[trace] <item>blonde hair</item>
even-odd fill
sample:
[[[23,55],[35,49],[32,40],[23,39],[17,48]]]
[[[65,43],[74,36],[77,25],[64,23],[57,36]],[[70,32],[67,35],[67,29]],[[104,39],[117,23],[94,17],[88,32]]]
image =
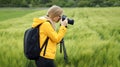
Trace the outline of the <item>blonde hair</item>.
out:
[[[60,16],[63,12],[62,8],[58,6],[54,5],[48,9],[47,16],[51,18],[53,18],[57,16]]]

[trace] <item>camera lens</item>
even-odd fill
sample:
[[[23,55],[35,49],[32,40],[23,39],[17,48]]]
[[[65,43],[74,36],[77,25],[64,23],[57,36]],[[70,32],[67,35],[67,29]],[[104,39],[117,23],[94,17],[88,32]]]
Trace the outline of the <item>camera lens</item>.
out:
[[[72,24],[74,24],[74,20],[72,19],[68,19],[68,24],[74,25]]]

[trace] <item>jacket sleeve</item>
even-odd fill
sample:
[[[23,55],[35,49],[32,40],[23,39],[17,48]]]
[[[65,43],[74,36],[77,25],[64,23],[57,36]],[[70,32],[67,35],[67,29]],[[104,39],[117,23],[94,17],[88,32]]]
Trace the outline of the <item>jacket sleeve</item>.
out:
[[[61,41],[65,34],[67,29],[65,26],[60,26],[58,33],[54,30],[49,22],[45,22],[44,24],[43,22],[43,30],[44,30],[46,35],[53,41],[57,43],[59,43]]]

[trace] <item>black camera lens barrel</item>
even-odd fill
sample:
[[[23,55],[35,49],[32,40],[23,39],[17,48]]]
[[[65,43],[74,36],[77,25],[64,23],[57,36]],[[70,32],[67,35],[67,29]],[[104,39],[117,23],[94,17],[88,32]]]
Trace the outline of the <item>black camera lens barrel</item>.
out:
[[[68,19],[68,24],[74,25],[72,24],[74,24],[74,20],[72,19]]]

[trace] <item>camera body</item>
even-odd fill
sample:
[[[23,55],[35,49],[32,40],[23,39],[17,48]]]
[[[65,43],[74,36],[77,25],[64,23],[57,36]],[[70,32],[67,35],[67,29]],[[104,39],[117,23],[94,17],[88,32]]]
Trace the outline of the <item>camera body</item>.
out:
[[[72,24],[74,24],[74,20],[73,19],[69,19],[68,17],[67,21],[68,19],[68,24],[74,25]],[[62,16],[62,21],[64,21],[65,20],[67,16],[63,15]]]

